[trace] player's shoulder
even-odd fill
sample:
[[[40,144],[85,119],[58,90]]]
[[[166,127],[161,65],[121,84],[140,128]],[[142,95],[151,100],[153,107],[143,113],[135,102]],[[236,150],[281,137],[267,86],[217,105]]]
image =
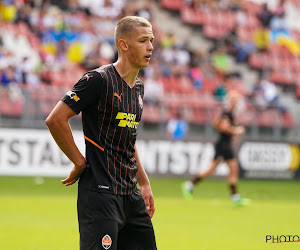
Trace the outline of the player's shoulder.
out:
[[[109,70],[110,66],[111,65],[104,65],[100,67],[87,72],[81,77],[80,81],[85,81],[91,83],[95,83],[95,82],[99,83],[102,82],[107,79],[107,71]]]
[[[101,79],[101,75],[97,72],[92,70],[93,71],[91,71],[84,73],[80,80],[81,81],[92,82],[99,81]]]
[[[106,79],[109,73],[113,71],[113,67],[112,64],[107,64],[109,65],[104,65],[93,70],[95,72],[101,75],[102,78]]]

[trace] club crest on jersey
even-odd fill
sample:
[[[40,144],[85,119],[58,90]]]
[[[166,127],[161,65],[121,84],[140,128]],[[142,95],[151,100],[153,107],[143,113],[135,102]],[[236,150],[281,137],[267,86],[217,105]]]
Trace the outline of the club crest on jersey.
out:
[[[143,109],[143,100],[140,94],[138,98],[139,100],[139,104],[141,109]]]
[[[75,92],[69,91],[65,94],[67,95],[76,102],[80,100],[80,99]]]
[[[102,244],[103,248],[107,250],[108,249],[110,248],[112,244],[112,240],[110,236],[109,235],[105,235],[102,239]]]

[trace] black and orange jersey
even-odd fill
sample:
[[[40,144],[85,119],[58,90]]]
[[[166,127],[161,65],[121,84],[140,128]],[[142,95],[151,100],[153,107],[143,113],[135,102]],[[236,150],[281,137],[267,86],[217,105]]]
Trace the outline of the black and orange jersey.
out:
[[[112,64],[103,66],[85,74],[62,99],[72,110],[78,114],[82,112],[83,131],[85,139],[87,167],[80,178],[79,183],[82,187],[95,191],[112,193],[124,195],[133,193],[136,188],[137,178],[137,169],[134,146],[136,141],[137,129],[140,121],[143,109],[144,86],[141,80],[137,77],[134,87],[131,88],[121,77]]]
[[[228,119],[231,125],[234,126],[235,126],[235,120],[232,112],[224,110],[221,115],[221,120],[224,119]],[[219,138],[218,142],[223,142],[230,143],[232,139],[232,135],[230,134],[225,133],[223,132],[219,132]]]

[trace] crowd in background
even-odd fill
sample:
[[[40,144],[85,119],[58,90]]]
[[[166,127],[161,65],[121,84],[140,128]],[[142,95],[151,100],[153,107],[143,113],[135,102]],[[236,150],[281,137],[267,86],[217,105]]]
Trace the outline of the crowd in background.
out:
[[[267,50],[271,43],[280,40],[281,43],[289,43],[280,36],[291,37],[285,18],[285,0],[280,1],[274,10],[270,11],[266,3],[257,14],[260,25],[253,39],[243,39],[238,36],[238,27],[248,22],[244,5],[246,1],[226,0],[215,1],[199,0],[185,0],[185,3],[195,8],[206,9],[219,9],[237,12],[237,26],[225,37],[217,41],[209,51],[201,50],[191,50],[188,41],[183,43],[172,33],[164,33],[155,20],[153,10],[155,1],[114,0],[70,0],[66,1],[34,0],[5,0],[0,2],[0,90],[2,94],[7,93],[12,100],[22,99],[22,88],[38,88],[44,85],[70,88],[81,76],[85,72],[105,64],[113,63],[116,59],[116,52],[113,35],[116,22],[125,15],[138,15],[150,20],[153,25],[155,37],[154,45],[155,49],[152,56],[150,66],[140,72],[140,76],[145,82],[145,103],[151,105],[158,106],[162,100],[166,90],[161,79],[175,76],[182,88],[186,87],[200,93],[203,88],[205,79],[214,78],[219,82],[213,92],[217,101],[223,101],[227,93],[226,82],[228,78],[241,78],[240,72],[232,70],[229,65],[229,57],[234,56],[237,62],[247,62],[249,55],[257,50]],[[245,93],[260,104],[267,102],[265,88],[256,85],[252,93]],[[293,40],[288,40],[293,53],[297,53],[297,43]],[[276,94],[272,103],[279,100],[278,92],[274,90]],[[267,80],[260,77],[260,81],[266,81],[260,85],[265,86]],[[273,84],[268,80],[269,85]]]

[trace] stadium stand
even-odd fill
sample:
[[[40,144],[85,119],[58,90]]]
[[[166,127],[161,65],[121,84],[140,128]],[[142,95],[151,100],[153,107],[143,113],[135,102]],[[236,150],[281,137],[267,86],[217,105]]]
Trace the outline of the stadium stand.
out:
[[[182,21],[187,24],[200,25],[203,29],[203,35],[207,38],[216,41],[225,40],[233,34],[237,36],[238,41],[255,41],[255,32],[260,28],[260,21],[258,15],[262,9],[263,5],[255,3],[251,1],[240,1],[240,5],[233,5],[229,2],[228,8],[218,8],[217,3],[213,1],[183,1],[183,8],[179,10]],[[282,44],[273,42],[267,50],[260,51],[258,48],[249,55],[247,62],[250,68],[262,72],[267,69],[270,73],[269,80],[284,87],[289,87],[296,88],[295,94],[299,93],[297,81],[297,77],[299,66],[298,62],[299,58],[298,54],[293,52],[288,44]],[[260,114],[258,121],[260,126],[271,127],[274,123],[274,111],[268,110]],[[292,128],[295,124],[293,118],[289,112],[286,112],[281,118],[280,125]],[[248,95],[244,82],[234,86],[230,80],[225,86],[229,89],[237,89],[246,96]],[[291,34],[293,35],[289,37],[296,47],[299,46],[299,42],[298,31],[292,29]],[[208,80],[208,86],[213,86],[214,80]],[[241,119],[245,124],[247,119],[242,117]],[[268,31],[271,32],[271,26]],[[169,7],[160,5],[165,8]],[[235,1],[231,2],[235,4]]]
[[[140,77],[145,81],[157,75],[160,83],[163,87],[163,95],[158,105],[145,103],[144,122],[156,124],[160,122],[166,122],[179,110],[184,110],[185,117],[189,123],[196,125],[210,124],[212,116],[221,109],[222,103],[216,97],[216,91],[221,85],[226,91],[237,90],[245,96],[247,112],[241,114],[240,121],[248,126],[252,125],[253,117],[258,114],[257,108],[248,98],[251,94],[239,72],[229,72],[225,56],[231,56],[247,64],[249,68],[263,74],[266,69],[270,72],[268,80],[279,86],[293,88],[295,97],[300,98],[300,52],[298,51],[300,32],[296,30],[291,30],[287,39],[273,42],[269,41],[265,49],[249,47],[250,42],[255,47],[255,34],[261,25],[258,16],[263,6],[250,1],[207,1],[159,0],[158,5],[162,11],[170,11],[182,20],[182,24],[201,28],[203,37],[215,44],[208,54],[191,49],[188,45],[179,43],[173,33],[163,32],[153,18],[156,52],[153,53],[151,66],[142,71]],[[154,16],[150,9],[138,1],[119,0],[119,5],[102,6],[107,12],[95,13],[88,7],[87,1],[74,1],[68,5],[53,1],[15,1],[4,1],[0,5],[0,27],[2,31],[0,37],[0,52],[1,100],[0,113],[2,117],[22,117],[29,98],[34,104],[30,112],[37,117],[42,118],[46,117],[57,101],[85,72],[101,65],[113,62],[116,57],[112,28],[117,19],[125,15],[145,14],[150,18]],[[275,118],[278,117],[280,126],[292,129],[295,125],[295,121],[288,108],[283,111],[276,108],[260,111],[257,120],[259,126],[273,128]],[[220,56],[215,60],[214,55],[222,45],[226,50],[226,55]],[[298,2],[290,0],[289,3],[299,7]],[[268,32],[272,32],[271,23]],[[9,70],[14,70],[11,77]]]

